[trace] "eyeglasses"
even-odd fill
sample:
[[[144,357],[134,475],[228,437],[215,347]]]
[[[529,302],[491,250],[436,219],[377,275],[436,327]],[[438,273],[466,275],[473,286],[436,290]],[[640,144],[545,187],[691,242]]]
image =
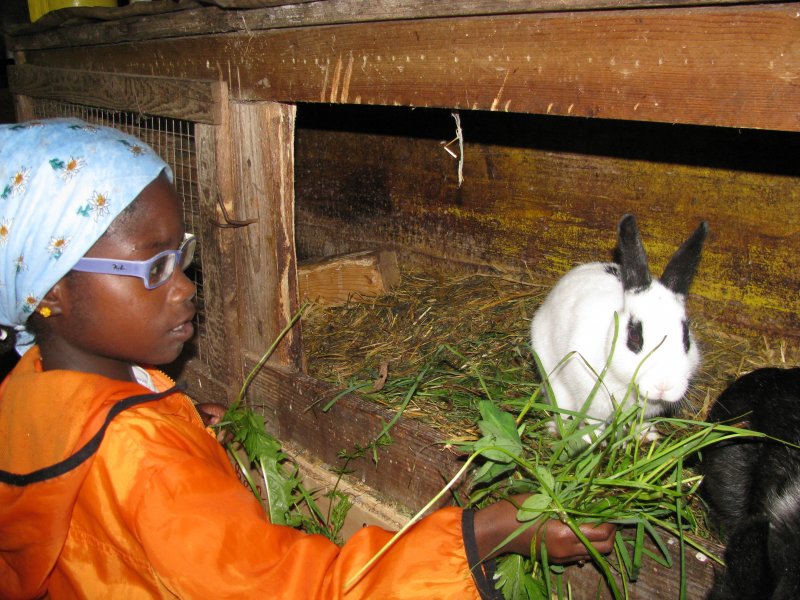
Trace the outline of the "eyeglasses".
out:
[[[100,258],[93,258],[85,257],[79,260],[72,269],[76,271],[138,277],[143,280],[145,287],[150,290],[159,287],[168,281],[174,272],[176,265],[180,265],[181,270],[186,270],[193,260],[196,246],[196,236],[187,233],[178,250],[169,250],[161,252],[150,259],[145,261],[134,261]]]

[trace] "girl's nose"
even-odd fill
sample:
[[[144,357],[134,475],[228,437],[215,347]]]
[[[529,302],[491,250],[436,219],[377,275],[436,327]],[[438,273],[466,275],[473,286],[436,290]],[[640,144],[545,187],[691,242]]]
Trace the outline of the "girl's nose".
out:
[[[186,272],[178,268],[176,268],[172,276],[171,280],[168,284],[171,288],[170,292],[175,295],[179,302],[187,302],[192,300],[196,294],[196,287],[194,281],[188,276]]]

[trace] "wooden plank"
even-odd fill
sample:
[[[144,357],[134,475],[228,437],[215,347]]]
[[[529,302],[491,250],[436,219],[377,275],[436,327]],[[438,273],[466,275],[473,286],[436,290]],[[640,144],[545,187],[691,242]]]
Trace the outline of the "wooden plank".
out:
[[[114,110],[136,111],[141,113],[188,120],[200,123],[219,124],[221,120],[220,106],[225,84],[217,80],[196,80],[96,72],[71,69],[38,67],[31,65],[11,65],[9,69],[9,87],[13,93]]]
[[[797,3],[763,5],[531,14],[453,19],[432,19],[264,31],[83,48],[28,52],[28,62],[57,67],[75,66],[88,70],[148,73],[155,71],[170,77],[224,78],[237,99],[440,107],[800,131],[800,86],[796,85],[800,72],[800,23]]]
[[[273,103],[251,103],[231,102],[232,173],[235,195],[242,214],[229,215],[232,220],[252,221],[236,228],[237,281],[236,292],[242,350],[260,355],[268,349],[298,310],[297,278],[294,231],[294,133],[295,107]],[[298,324],[285,336],[271,360],[285,365],[300,366],[302,359],[300,328]]]
[[[192,356],[181,356],[177,361],[164,367],[164,372],[176,381],[185,382],[188,386],[188,393],[194,402],[210,402],[226,404],[231,398],[231,389],[229,384],[220,380],[220,374],[212,371],[207,364]],[[235,395],[239,388],[233,390]]]
[[[390,251],[363,251],[299,264],[298,272],[299,293],[301,301],[310,300],[323,305],[332,305],[341,304],[353,298],[379,296],[384,294],[400,281],[400,277],[396,254]]]
[[[96,14],[106,22],[72,23],[62,27],[46,29],[40,26],[12,28],[8,47],[19,50],[32,50],[70,46],[91,45],[235,32],[250,32],[254,30],[370,22],[451,17],[465,17],[552,12],[663,7],[682,8],[709,4],[700,0],[540,0],[533,2],[525,0],[408,0],[329,0],[310,2],[277,2],[272,6],[250,10],[221,10],[216,7],[197,8],[196,3],[188,2],[183,9],[170,9],[170,14],[153,14],[143,17],[131,12],[131,8],[143,6],[138,4],[118,9],[79,9],[84,14]],[[715,0],[714,5],[745,4],[740,0]],[[774,0],[756,0],[747,4],[769,3]],[[231,2],[232,7],[244,8],[244,3]],[[65,16],[70,12],[80,11],[58,11]]]
[[[236,298],[236,268],[237,256],[235,244],[235,234],[232,229],[220,226],[221,221],[219,205],[220,198],[227,193],[225,184],[230,182],[220,180],[220,173],[229,173],[231,168],[229,148],[228,118],[224,118],[221,126],[195,125],[195,140],[197,151],[198,189],[201,216],[197,233],[200,240],[203,303],[199,341],[201,358],[211,372],[221,383],[225,393],[214,401],[228,403],[235,398],[244,379],[240,350],[241,346]]]
[[[279,439],[303,450],[329,465],[343,467],[339,452],[352,452],[355,444],[366,446],[394,416],[393,412],[357,395],[349,394],[340,397],[326,414],[321,408],[338,392],[327,384],[285,368],[267,365],[255,378],[249,394],[250,404],[264,415],[268,431]],[[390,431],[393,443],[379,450],[377,465],[373,462],[370,454],[347,465],[352,477],[415,512],[436,495],[462,464],[457,454],[446,448],[440,434],[421,422],[401,417]],[[646,558],[639,579],[629,592],[631,600],[678,597],[680,571],[677,565],[677,546],[674,539],[668,545],[676,565],[672,568],[665,568]],[[687,598],[702,598],[710,586],[714,568],[711,561],[689,549],[686,565]],[[594,598],[600,579],[599,573],[591,566],[582,568],[568,567],[567,576],[576,598]],[[712,551],[720,552],[719,546],[709,542],[708,546]],[[451,498],[444,498],[436,507],[447,505]],[[599,598],[611,598],[606,589]],[[251,358],[253,366],[258,357]]]
[[[473,267],[527,270],[548,286],[577,263],[610,259],[615,240],[615,225],[624,212],[637,213],[653,270],[658,274],[686,234],[704,218],[712,229],[692,291],[691,307],[721,328],[800,340],[800,210],[800,169],[792,159],[800,150],[796,135],[711,129],[695,130],[640,125],[627,127],[601,122],[563,122],[506,115],[462,114],[465,142],[464,184],[457,186],[457,161],[443,151],[440,141],[452,139],[453,122],[448,113],[425,116],[418,111],[393,111],[391,129],[386,114],[369,117],[353,109],[367,131],[359,134],[299,128],[297,142],[297,245],[302,257],[349,252],[386,243],[401,255],[423,255],[452,267],[461,264]],[[347,120],[339,109],[317,115],[315,125]],[[410,137],[394,135],[397,129]]]
[[[352,503],[340,533],[342,539],[347,540],[367,525],[376,525],[392,531],[398,530],[413,516],[411,512],[399,506],[390,499],[376,493],[374,489],[367,486],[352,476],[337,472],[306,452],[301,452],[289,445],[282,443],[282,449],[298,467],[300,477],[307,490],[319,491],[315,500],[323,514],[329,514],[330,499],[319,494],[335,489],[347,495]]]

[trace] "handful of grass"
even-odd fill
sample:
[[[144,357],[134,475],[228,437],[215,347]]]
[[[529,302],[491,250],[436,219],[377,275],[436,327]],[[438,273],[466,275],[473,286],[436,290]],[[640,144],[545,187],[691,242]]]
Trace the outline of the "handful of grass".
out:
[[[480,402],[482,437],[473,443],[461,444],[464,449],[481,455],[482,463],[474,473],[470,503],[477,505],[514,493],[530,493],[517,514],[522,526],[544,517],[562,520],[583,541],[601,572],[614,599],[628,597],[627,585],[637,580],[644,557],[648,556],[664,567],[672,567],[674,562],[664,538],[665,531],[679,539],[680,589],[685,590],[684,553],[687,545],[710,555],[689,533],[697,534],[700,526],[692,501],[701,477],[685,468],[685,462],[702,449],[725,439],[753,433],[724,425],[671,418],[660,418],[650,421],[664,434],[660,439],[647,443],[641,436],[642,406],[634,405],[618,411],[610,424],[601,431],[594,425],[577,425],[575,421],[564,424],[565,437],[543,444],[541,439],[533,440],[528,426],[518,423],[512,414],[501,409],[491,399]],[[541,565],[521,557],[507,557],[501,561],[496,585],[508,599],[544,599],[562,595],[554,588],[564,568],[547,564],[546,548],[530,549],[541,558]],[[612,522],[621,526],[616,535],[613,561],[597,553],[580,533],[579,524]],[[554,408],[532,397],[524,409],[549,417]],[[644,547],[648,536],[655,546],[656,553]]]

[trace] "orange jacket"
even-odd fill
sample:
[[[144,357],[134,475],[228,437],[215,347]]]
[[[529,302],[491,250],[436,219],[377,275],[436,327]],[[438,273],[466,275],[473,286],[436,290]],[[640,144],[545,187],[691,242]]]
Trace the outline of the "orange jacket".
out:
[[[254,496],[240,484],[222,448],[203,425],[189,398],[174,389],[156,395],[140,385],[67,370],[42,372],[37,347],[28,351],[0,388],[0,584],[0,598],[175,598],[285,598],[289,599],[334,598],[479,598],[477,587],[490,589],[484,571],[471,572],[467,562],[476,563],[473,544],[462,539],[472,540],[471,514],[450,507],[419,521],[346,596],[342,586],[392,535],[376,526],[362,529],[341,548],[322,537],[269,523]],[[172,385],[161,372],[149,371],[160,391]]]

